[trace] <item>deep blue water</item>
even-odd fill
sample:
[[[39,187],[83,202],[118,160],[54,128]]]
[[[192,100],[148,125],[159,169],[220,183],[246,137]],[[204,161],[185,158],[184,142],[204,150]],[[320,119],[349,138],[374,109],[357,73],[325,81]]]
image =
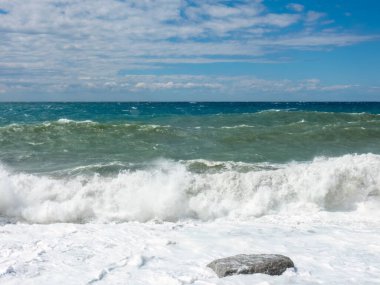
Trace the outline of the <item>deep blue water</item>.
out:
[[[14,123],[31,123],[57,120],[61,118],[68,118],[74,120],[95,120],[97,121],[134,120],[164,116],[182,115],[207,115],[230,114],[254,113],[269,110],[297,111],[314,112],[356,113],[380,114],[380,102],[276,102],[202,102],[198,103],[184,102],[173,103],[159,102],[125,102],[121,103],[0,103],[0,124],[3,125]]]

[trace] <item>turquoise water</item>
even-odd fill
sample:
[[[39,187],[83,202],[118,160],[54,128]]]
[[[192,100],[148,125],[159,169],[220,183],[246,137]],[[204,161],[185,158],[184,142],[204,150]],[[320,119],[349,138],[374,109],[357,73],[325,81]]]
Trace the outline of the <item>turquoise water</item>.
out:
[[[86,171],[93,171],[101,174],[116,173],[121,170],[144,167],[157,159],[226,161],[253,163],[284,163],[292,161],[307,161],[319,156],[332,157],[355,153],[380,153],[380,103],[375,103],[28,103],[0,103],[0,162],[13,169],[34,173],[69,171],[87,165]],[[202,170],[202,164],[193,165],[195,170]]]
[[[39,223],[70,222],[112,222],[161,220],[196,219],[208,220],[225,217],[241,218],[245,219],[270,214],[287,212],[295,209],[302,215],[315,211],[353,211],[365,203],[376,210],[380,204],[380,103],[32,103],[0,103],[0,220]]]

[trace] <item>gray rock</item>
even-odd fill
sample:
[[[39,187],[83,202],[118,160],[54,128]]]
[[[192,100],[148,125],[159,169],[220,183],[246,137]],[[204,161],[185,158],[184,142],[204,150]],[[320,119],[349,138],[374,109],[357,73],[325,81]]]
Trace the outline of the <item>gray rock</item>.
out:
[[[231,275],[242,274],[247,274],[262,273],[272,275],[281,275],[288,268],[294,267],[294,264],[292,260],[286,256],[274,254],[253,254],[251,255],[242,254],[234,256],[220,259],[214,261],[207,265],[209,267],[214,270],[218,277],[223,277]]]

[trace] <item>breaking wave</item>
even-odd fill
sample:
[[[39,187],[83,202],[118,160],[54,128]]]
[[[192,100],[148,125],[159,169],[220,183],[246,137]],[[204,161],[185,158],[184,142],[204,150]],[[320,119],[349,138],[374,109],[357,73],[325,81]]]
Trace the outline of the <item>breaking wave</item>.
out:
[[[93,175],[89,176],[79,175],[74,177],[58,178],[21,173],[14,173],[4,167],[0,167],[0,216],[6,220],[37,223],[74,222],[72,223],[138,221],[143,222],[155,219],[167,221],[176,221],[180,219],[193,219],[210,220],[226,217],[246,219],[272,214],[291,213],[299,215],[320,211],[355,211],[359,204],[365,204],[368,200],[379,201],[380,191],[380,155],[370,154],[349,155],[333,158],[317,158],[310,162],[284,164],[273,167],[250,167],[241,172],[241,167],[230,167],[230,163],[213,171],[206,170],[222,163],[208,161],[198,161],[198,171],[193,171],[194,161],[175,162],[171,161],[159,161],[144,169],[121,171],[118,175],[110,176]],[[203,164],[205,169],[199,168],[199,164]]]

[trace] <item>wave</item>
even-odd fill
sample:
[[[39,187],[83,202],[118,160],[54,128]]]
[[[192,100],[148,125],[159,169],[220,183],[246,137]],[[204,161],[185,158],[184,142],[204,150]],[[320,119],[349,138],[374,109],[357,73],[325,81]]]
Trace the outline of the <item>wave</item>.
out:
[[[298,135],[302,140],[315,137],[325,138],[331,140],[330,136],[349,138],[353,136],[360,137],[374,137],[379,136],[378,126],[380,116],[371,114],[360,114],[334,113],[308,112],[272,112],[265,112],[242,115],[205,116],[201,118],[187,117],[154,121],[122,121],[100,122],[88,120],[73,120],[64,118],[54,121],[27,123],[13,123],[0,127],[0,135],[5,141],[22,140],[23,138],[34,139],[37,133],[38,139],[41,134],[54,140],[57,136],[57,131],[59,137],[72,135],[77,136],[96,135],[100,133],[117,134],[124,134],[149,135],[164,134],[169,137],[181,137],[190,134],[190,136],[199,135],[201,131],[203,136],[207,136],[216,141],[222,135],[232,134],[236,138],[247,137],[251,139],[268,139],[268,135],[274,140],[285,135],[293,135],[293,140],[297,140]]]
[[[84,120],[80,121],[68,119],[66,118],[62,118],[55,121],[59,124],[95,124],[97,123],[91,120]]]
[[[188,167],[195,162],[187,162],[159,161],[144,169],[123,172],[111,177],[96,175],[89,177],[82,176],[58,178],[20,173],[13,173],[4,167],[0,167],[0,216],[6,220],[32,223],[45,223],[68,222],[76,223],[95,222],[113,222],[136,221],[144,222],[154,219],[169,221],[176,221],[182,219],[194,219],[211,220],[224,217],[246,219],[272,214],[291,213],[297,215],[306,215],[311,212],[326,211],[356,211],[359,205],[364,205],[369,201],[379,201],[380,191],[380,155],[367,154],[363,155],[347,155],[335,158],[317,158],[310,162],[284,164],[275,168],[258,168],[244,172],[228,167],[215,172],[193,172]],[[218,163],[204,163],[212,166]]]

